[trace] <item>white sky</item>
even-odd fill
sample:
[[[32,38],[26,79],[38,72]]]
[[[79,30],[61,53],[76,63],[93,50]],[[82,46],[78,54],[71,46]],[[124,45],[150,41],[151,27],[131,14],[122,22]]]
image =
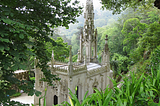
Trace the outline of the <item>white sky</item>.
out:
[[[93,3],[94,9],[97,8],[101,9],[99,8],[101,8],[101,4],[100,1],[102,0],[93,0]],[[86,3],[87,0],[77,0],[81,2],[80,3],[84,5],[85,7]],[[73,1],[74,1],[75,0],[73,0]]]

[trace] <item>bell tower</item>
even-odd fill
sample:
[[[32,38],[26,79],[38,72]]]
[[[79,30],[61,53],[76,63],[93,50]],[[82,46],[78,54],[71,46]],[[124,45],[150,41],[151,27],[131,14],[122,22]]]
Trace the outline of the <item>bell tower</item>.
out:
[[[97,28],[94,32],[94,15],[93,0],[87,0],[86,3],[85,11],[84,16],[85,21],[84,24],[83,30],[81,30],[80,41],[80,54],[79,58],[80,57],[79,61],[82,62],[83,62],[84,58],[83,50],[84,50],[83,48],[85,47],[85,51],[86,61],[89,62],[97,62]]]

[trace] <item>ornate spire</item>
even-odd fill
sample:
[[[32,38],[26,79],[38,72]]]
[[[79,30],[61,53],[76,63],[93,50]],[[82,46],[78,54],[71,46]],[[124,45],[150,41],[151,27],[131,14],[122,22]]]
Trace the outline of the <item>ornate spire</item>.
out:
[[[104,49],[102,53],[102,65],[107,65],[105,66],[110,67],[110,57],[108,43],[108,35],[106,35],[105,44]]]
[[[106,54],[109,50],[108,43],[108,35],[106,35],[105,43],[105,47],[104,50]]]
[[[85,49],[86,53],[85,53],[86,55],[86,61],[89,62],[96,62],[97,52],[96,54],[97,50],[97,40],[96,42],[97,35],[97,31],[94,31],[94,15],[93,0],[86,0],[86,4],[84,16],[84,20],[85,20],[83,29],[83,33],[81,33],[80,40],[80,62],[84,62],[83,50],[84,46],[86,50]]]
[[[90,13],[94,12],[93,11],[93,0],[87,0],[86,3],[86,7],[85,12]]]

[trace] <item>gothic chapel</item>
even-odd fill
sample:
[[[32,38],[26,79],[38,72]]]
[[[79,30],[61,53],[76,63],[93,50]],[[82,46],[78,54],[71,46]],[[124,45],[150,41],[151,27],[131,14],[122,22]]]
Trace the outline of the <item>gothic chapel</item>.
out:
[[[55,75],[60,75],[58,76],[62,79],[59,81],[53,81],[55,87],[49,86],[44,82],[38,80],[44,77],[43,72],[38,68],[36,68],[36,64],[37,60],[35,60],[35,89],[41,91],[43,96],[46,88],[47,88],[46,101],[46,106],[50,106],[62,103],[64,101],[69,101],[68,97],[69,93],[68,87],[72,92],[75,92],[75,88],[77,87],[77,91],[76,93],[78,98],[81,103],[82,101],[84,96],[87,91],[89,91],[88,94],[89,95],[95,92],[93,89],[95,87],[98,89],[106,90],[105,89],[108,84],[110,88],[111,86],[112,88],[112,84],[108,76],[112,78],[113,74],[112,70],[110,70],[109,53],[108,45],[107,40],[107,36],[106,34],[105,45],[102,55],[102,64],[98,63],[97,58],[97,29],[94,29],[94,17],[93,0],[87,0],[86,3],[85,12],[84,14],[85,22],[83,30],[81,30],[80,41],[80,49],[78,52],[78,58],[76,63],[72,63],[72,58],[71,47],[70,50],[69,59],[69,63],[65,63],[56,61],[54,59],[54,54],[52,51],[52,55],[51,60],[48,64],[50,67],[51,73]],[[34,104],[35,106],[39,105],[39,97],[34,96]],[[43,104],[43,100],[42,99],[41,104]]]

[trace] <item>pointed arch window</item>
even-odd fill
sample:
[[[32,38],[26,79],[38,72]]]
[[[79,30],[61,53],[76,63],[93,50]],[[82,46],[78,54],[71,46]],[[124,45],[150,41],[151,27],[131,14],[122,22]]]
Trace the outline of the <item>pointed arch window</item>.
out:
[[[96,87],[98,86],[94,86],[94,89],[98,88]],[[95,89],[94,91],[93,89],[93,93],[96,93]]]
[[[77,85],[76,87],[75,91],[76,89],[76,95],[78,100],[79,94],[79,87]]]
[[[55,94],[54,97],[54,103],[52,104],[57,105],[58,103],[58,98]]]

